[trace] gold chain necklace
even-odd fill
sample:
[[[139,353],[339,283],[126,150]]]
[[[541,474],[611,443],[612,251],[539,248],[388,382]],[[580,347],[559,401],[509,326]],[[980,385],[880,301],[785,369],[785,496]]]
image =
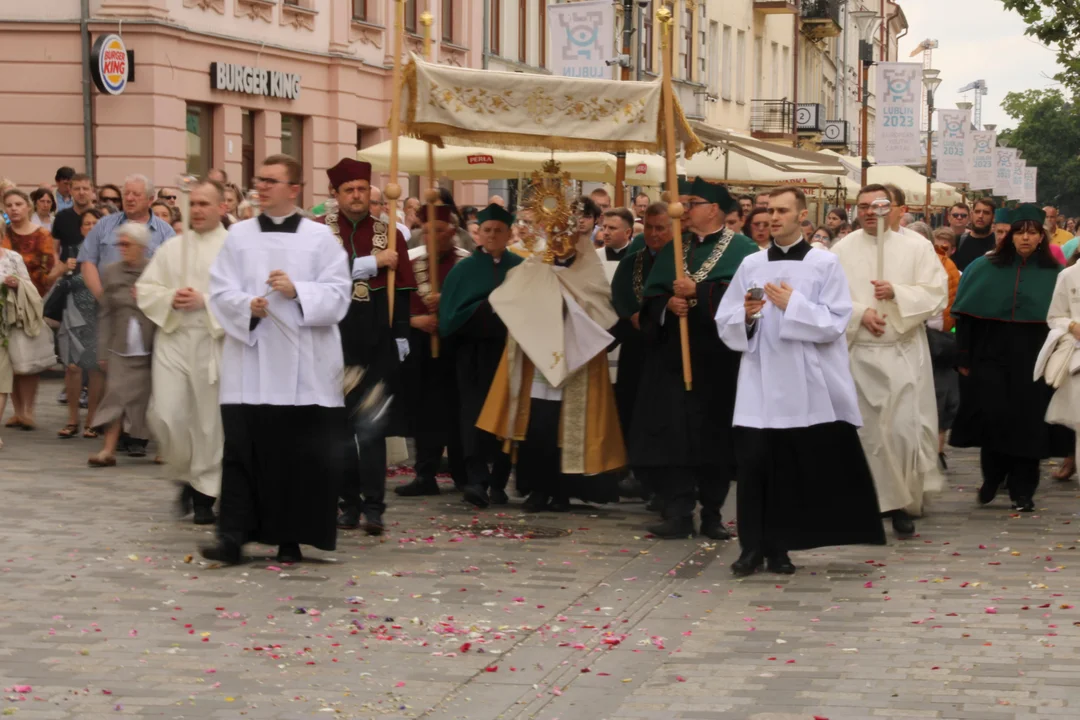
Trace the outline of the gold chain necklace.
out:
[[[699,283],[705,280],[727,248],[734,236],[734,232],[726,228],[721,231],[721,236],[717,241],[709,255],[696,272],[690,273],[688,266],[688,262],[693,241],[683,244],[683,262],[684,274],[695,283]]]
[[[648,251],[644,249],[639,251],[635,260],[635,265],[633,279],[633,291],[639,306],[643,299],[643,275],[644,253]]]

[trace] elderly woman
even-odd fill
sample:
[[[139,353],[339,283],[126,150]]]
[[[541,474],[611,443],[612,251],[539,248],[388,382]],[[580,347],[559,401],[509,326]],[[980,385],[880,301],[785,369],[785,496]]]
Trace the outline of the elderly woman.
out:
[[[3,192],[3,202],[9,221],[0,245],[21,255],[31,281],[40,297],[44,297],[52,285],[65,269],[59,261],[59,255],[52,237],[48,230],[33,222],[31,198],[22,190],[11,188]],[[19,375],[15,378],[12,396],[14,415],[6,426],[26,430],[35,430],[34,411],[39,375]]]
[[[0,308],[12,303],[21,285],[32,288],[30,277],[21,256],[16,252],[0,247]],[[12,392],[14,376],[10,357],[8,353],[8,338],[15,329],[13,321],[14,314],[0,312],[0,417],[2,417],[6,406],[7,396]],[[3,442],[0,438],[0,449],[3,449]]]
[[[150,236],[147,227],[139,223],[129,222],[116,229],[117,245],[122,258],[120,262],[106,266],[101,273],[103,292],[99,315],[98,361],[101,369],[107,372],[105,393],[95,421],[105,432],[104,449],[89,458],[88,464],[93,467],[110,467],[116,464],[116,449],[125,421],[129,427],[129,455],[143,457],[149,436],[146,415],[151,392],[151,352],[155,326],[138,308],[135,298],[135,283],[147,265],[146,249]]]

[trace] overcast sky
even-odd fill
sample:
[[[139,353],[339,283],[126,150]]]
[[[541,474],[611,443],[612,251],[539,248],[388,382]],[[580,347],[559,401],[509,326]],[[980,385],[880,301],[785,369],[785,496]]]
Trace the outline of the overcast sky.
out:
[[[908,34],[900,40],[900,61],[906,61],[911,51],[925,38],[939,40],[939,47],[933,54],[933,67],[940,70],[943,81],[935,97],[936,107],[955,108],[955,102],[974,100],[974,92],[961,94],[956,91],[970,82],[985,78],[989,94],[983,98],[983,124],[994,123],[1001,129],[1016,124],[999,107],[1007,92],[1038,88],[1048,88],[1057,85],[1051,77],[1061,69],[1055,60],[1056,52],[1045,48],[1023,33],[1027,27],[1016,12],[1005,10],[1000,0],[899,0],[910,26]]]

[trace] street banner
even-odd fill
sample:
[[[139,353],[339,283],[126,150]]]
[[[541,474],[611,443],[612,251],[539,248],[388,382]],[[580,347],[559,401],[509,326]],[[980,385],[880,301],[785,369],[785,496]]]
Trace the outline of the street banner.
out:
[[[969,158],[969,182],[971,190],[989,190],[993,188],[996,174],[996,131],[974,131],[971,133],[972,139],[971,152]]]
[[[875,148],[874,157],[877,165],[915,165],[926,161],[920,140],[921,101],[923,92],[921,63],[897,63],[883,62],[876,65],[876,86],[879,95],[875,126]]]
[[[1037,202],[1037,167],[1025,167],[1024,172],[1024,202]]]
[[[592,79],[612,79],[614,68],[606,63],[616,59],[615,38],[615,19],[613,3],[609,0],[586,0],[581,2],[549,4],[547,8],[548,34],[551,39],[549,60],[553,76]]]
[[[954,183],[966,183],[970,181],[969,176],[968,158],[971,146],[970,110],[943,110],[938,110],[939,138],[935,149],[937,160],[936,179],[941,182]]]
[[[1010,187],[1009,200],[1023,201],[1024,195],[1024,173],[1027,161],[1016,157],[1013,162],[1012,167],[1012,173],[1010,181]]]
[[[993,194],[1007,199],[1011,191],[1012,165],[1016,158],[1017,150],[1012,148],[1007,148],[999,147],[995,149],[997,164],[995,179],[993,187]]]

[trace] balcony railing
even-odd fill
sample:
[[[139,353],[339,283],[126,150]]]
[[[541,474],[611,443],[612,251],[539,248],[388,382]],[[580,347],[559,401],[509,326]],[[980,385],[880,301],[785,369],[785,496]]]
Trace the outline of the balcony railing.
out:
[[[764,14],[796,14],[798,10],[795,0],[754,0],[753,7],[755,11]]]
[[[840,12],[842,0],[802,0],[801,8],[802,26],[802,33],[812,40],[818,40],[837,36],[841,33]]]
[[[751,130],[753,135],[757,137],[773,137],[790,135],[794,130],[794,118],[796,107],[795,103],[782,99],[778,100],[764,99],[751,99]]]

